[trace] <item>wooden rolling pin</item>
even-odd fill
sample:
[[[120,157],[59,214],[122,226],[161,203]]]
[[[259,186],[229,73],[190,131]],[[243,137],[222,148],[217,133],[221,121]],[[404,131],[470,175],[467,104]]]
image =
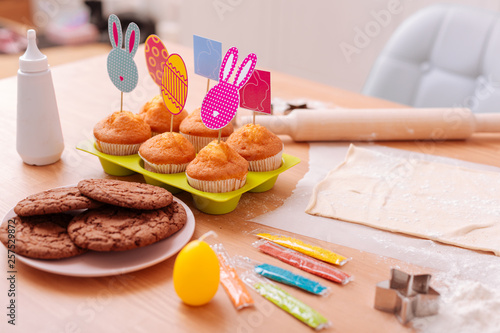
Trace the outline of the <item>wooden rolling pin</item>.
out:
[[[266,127],[276,134],[286,134],[296,141],[372,141],[395,140],[432,140],[465,139],[477,132],[500,132],[500,113],[483,113],[473,114],[469,108],[405,108],[383,109],[350,109],[338,108],[336,109],[295,109],[289,115],[283,116],[257,115],[255,122]],[[240,125],[252,122],[252,116],[240,117]]]

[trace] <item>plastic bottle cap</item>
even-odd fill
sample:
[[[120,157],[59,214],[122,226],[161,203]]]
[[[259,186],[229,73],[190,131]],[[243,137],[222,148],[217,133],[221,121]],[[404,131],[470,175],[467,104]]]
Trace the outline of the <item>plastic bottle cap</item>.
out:
[[[48,69],[48,61],[46,55],[42,54],[38,48],[36,41],[36,30],[31,29],[27,31],[28,45],[26,51],[19,59],[19,69],[23,72],[39,72],[44,71]]]

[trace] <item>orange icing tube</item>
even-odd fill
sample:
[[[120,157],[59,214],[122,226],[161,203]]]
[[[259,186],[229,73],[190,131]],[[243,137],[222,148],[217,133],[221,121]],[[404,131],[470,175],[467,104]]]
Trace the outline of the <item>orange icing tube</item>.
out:
[[[212,246],[219,260],[220,272],[220,282],[237,310],[241,309],[248,306],[252,306],[254,302],[244,283],[239,277],[234,267],[230,262],[228,255],[222,244],[216,244]]]
[[[341,266],[345,264],[350,259],[326,249],[316,246],[305,243],[300,240],[290,237],[279,235],[274,235],[267,233],[258,233],[257,236],[259,237],[280,245],[284,247],[292,249],[309,256],[335,265]]]

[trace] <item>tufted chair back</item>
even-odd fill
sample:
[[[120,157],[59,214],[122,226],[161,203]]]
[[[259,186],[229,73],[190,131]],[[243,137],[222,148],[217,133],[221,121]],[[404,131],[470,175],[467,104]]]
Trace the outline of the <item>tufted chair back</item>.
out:
[[[462,5],[438,4],[422,9],[407,19],[398,27],[377,59],[366,82],[362,92],[366,95],[378,97],[416,107],[468,107],[474,112],[500,112],[500,13]]]

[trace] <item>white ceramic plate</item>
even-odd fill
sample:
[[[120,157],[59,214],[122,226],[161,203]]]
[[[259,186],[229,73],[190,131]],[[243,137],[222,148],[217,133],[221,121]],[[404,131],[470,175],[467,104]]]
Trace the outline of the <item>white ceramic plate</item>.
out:
[[[16,255],[16,259],[24,263],[29,266],[45,271],[57,274],[82,277],[96,277],[123,274],[149,267],[169,258],[183,248],[190,240],[194,232],[195,224],[194,215],[187,205],[180,200],[174,197],[174,200],[182,205],[186,211],[187,215],[187,222],[184,227],[173,235],[161,241],[148,246],[131,250],[115,252],[98,252],[90,251],[84,254],[71,258],[55,260],[48,260],[34,259]],[[12,208],[4,217],[2,221],[5,221],[12,217],[16,216]]]

